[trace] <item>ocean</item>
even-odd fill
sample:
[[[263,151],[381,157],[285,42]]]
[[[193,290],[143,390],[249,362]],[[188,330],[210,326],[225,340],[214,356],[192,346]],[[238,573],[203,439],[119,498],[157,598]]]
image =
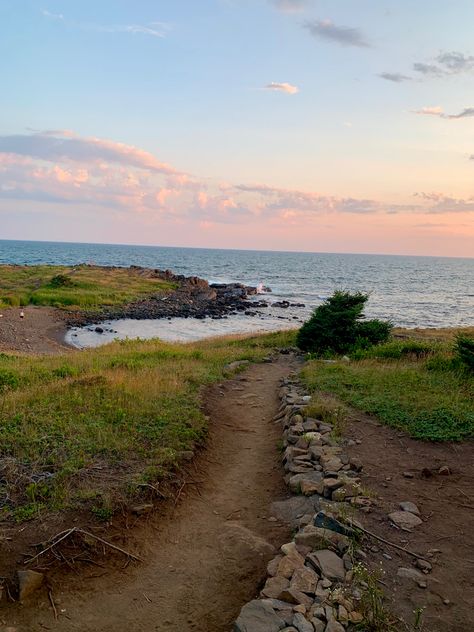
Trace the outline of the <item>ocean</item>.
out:
[[[269,308],[262,318],[236,317],[210,323],[204,328],[208,335],[238,331],[281,328],[285,320],[287,326],[295,326],[336,289],[357,290],[371,293],[366,310],[367,316],[393,320],[394,325],[406,327],[449,327],[474,325],[474,259],[435,257],[229,250],[118,245],[15,241],[0,240],[0,263],[33,264],[67,264],[90,263],[101,265],[127,266],[134,265],[171,270],[178,274],[195,275],[213,282],[239,282],[249,285],[264,284],[273,290],[266,298],[270,303],[281,300],[306,304],[304,309],[278,312]],[[177,335],[178,339],[191,339],[202,336],[203,322],[183,323],[188,331],[186,335]],[[140,324],[135,322],[132,336],[139,335]],[[142,323],[141,330],[147,329],[151,324]]]

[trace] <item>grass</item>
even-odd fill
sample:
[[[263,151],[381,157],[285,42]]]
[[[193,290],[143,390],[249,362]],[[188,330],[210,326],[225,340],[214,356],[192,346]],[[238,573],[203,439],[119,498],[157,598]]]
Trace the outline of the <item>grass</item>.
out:
[[[169,344],[158,341],[121,341],[99,348],[65,356],[31,357],[0,354],[0,512],[4,519],[22,521],[55,509],[87,507],[99,518],[106,520],[121,503],[137,496],[140,485],[154,484],[167,478],[179,462],[181,452],[194,449],[206,437],[207,421],[200,408],[200,388],[223,378],[225,364],[235,360],[259,361],[275,346],[292,344],[294,334],[283,333],[247,338],[222,338],[189,344]]]
[[[313,393],[332,393],[344,402],[364,412],[376,416],[381,422],[408,432],[413,438],[436,441],[456,441],[474,438],[474,375],[463,369],[452,353],[452,342],[443,337],[439,338],[425,336],[420,338],[415,334],[414,338],[397,339],[356,354],[351,362],[338,361],[329,363],[313,360],[308,363],[303,372],[303,378]]]
[[[30,266],[0,265],[0,306],[11,306],[16,307],[30,305],[91,309],[128,303],[136,299],[145,297],[171,289],[175,286],[170,282],[150,276],[150,272],[135,268],[116,268],[85,265],[69,266],[52,266],[44,265]]]

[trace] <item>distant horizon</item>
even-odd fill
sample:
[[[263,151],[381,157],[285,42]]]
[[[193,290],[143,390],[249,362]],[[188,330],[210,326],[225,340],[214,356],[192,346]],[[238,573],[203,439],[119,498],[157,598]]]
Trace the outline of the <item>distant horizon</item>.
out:
[[[162,248],[192,250],[211,250],[222,251],[274,253],[277,254],[298,254],[351,255],[382,257],[402,257],[456,259],[464,259],[469,260],[474,259],[474,256],[462,256],[444,255],[396,253],[382,252],[361,252],[331,251],[289,250],[285,250],[249,248],[222,248],[202,246],[188,246],[155,244],[133,243],[109,242],[44,240],[39,239],[35,240],[31,239],[8,239],[0,238],[0,243],[7,242],[68,245],[113,246],[121,247],[154,248]]]

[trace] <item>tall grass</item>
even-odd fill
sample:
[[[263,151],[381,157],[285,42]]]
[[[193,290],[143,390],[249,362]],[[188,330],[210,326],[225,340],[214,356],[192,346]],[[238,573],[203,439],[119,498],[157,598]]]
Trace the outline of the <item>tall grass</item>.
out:
[[[179,460],[181,451],[191,450],[205,438],[208,423],[200,408],[200,388],[222,378],[226,363],[242,359],[260,361],[274,345],[290,344],[294,336],[290,332],[243,339],[219,339],[183,345],[163,343],[159,341],[123,341],[99,348],[65,356],[45,357],[27,357],[0,355],[0,508],[8,517],[24,520],[47,508],[64,508],[87,502],[95,507],[114,506],[133,494],[139,484],[165,479]]]
[[[66,308],[76,307],[85,308],[94,308],[117,305],[171,289],[175,286],[168,281],[143,275],[140,270],[132,268],[112,268],[83,265],[73,266],[48,266],[44,265],[28,266],[0,265],[0,306],[24,306],[29,305],[50,306]]]

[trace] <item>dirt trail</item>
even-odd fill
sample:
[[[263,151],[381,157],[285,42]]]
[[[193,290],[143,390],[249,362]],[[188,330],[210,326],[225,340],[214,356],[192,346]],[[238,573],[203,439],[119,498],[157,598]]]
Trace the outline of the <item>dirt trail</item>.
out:
[[[56,632],[149,632],[153,631],[182,632],[197,630],[201,632],[228,632],[243,603],[254,596],[265,573],[266,563],[272,556],[273,549],[289,539],[289,527],[270,518],[269,508],[272,501],[286,497],[277,444],[281,434],[280,427],[270,423],[278,405],[277,394],[278,380],[296,367],[295,360],[286,356],[273,363],[253,366],[243,374],[208,391],[206,406],[211,418],[208,446],[198,461],[195,479],[203,482],[196,486],[187,486],[185,495],[173,514],[153,524],[156,518],[151,518],[148,527],[149,540],[143,554],[147,562],[120,574],[85,581],[82,589],[62,591],[56,579],[52,587],[60,616],[56,622],[46,594],[34,607],[17,606],[0,616],[0,624],[12,626],[19,632],[49,630]]]

